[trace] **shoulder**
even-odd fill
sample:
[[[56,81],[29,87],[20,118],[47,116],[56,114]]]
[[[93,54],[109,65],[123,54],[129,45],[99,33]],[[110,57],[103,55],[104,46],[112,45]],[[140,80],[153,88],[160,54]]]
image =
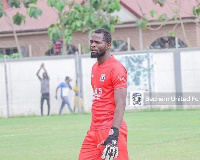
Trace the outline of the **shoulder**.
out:
[[[61,87],[65,85],[64,81],[63,83],[62,81],[59,85],[60,87],[61,85]]]
[[[92,67],[92,69],[96,68],[98,64],[97,61]]]
[[[120,61],[113,57],[112,56],[111,64],[112,70],[114,70],[116,72],[123,72],[121,71],[126,72],[127,72],[126,68],[124,66]]]

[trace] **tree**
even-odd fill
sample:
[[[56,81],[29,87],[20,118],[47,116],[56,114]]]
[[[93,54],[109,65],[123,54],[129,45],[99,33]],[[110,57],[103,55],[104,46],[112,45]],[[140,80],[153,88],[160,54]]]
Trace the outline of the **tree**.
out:
[[[48,28],[48,32],[50,39],[58,40],[61,36],[63,39],[65,44],[72,43],[73,33],[81,31],[84,32],[89,30],[91,31],[97,28],[103,27],[107,29],[112,32],[114,32],[114,25],[119,23],[118,17],[111,15],[116,11],[120,11],[121,7],[119,0],[83,0],[82,4],[78,3],[74,0],[48,0],[47,2],[49,6],[54,8],[58,10],[58,15],[59,23],[53,24]],[[42,10],[36,6],[38,0],[10,0],[11,7],[20,8],[22,4],[27,8],[27,14],[31,17],[36,19],[42,14]],[[13,23],[17,25],[21,25],[21,23],[25,23],[25,16],[17,12],[13,17]],[[6,13],[1,6],[0,11],[0,19],[3,15],[6,16]],[[13,32],[16,36],[16,34],[13,26]],[[0,4],[2,7],[2,2]]]
[[[7,14],[5,10],[3,8],[3,4],[0,0],[0,18],[4,16],[5,16],[7,22],[10,26],[12,28],[16,43],[19,54],[20,52],[21,57],[22,55],[19,43],[15,29],[13,24],[21,25],[22,22],[26,23],[25,22],[25,16],[21,14],[18,11],[13,17],[13,22]],[[21,3],[27,8],[27,12],[30,17],[32,17],[36,18],[42,14],[42,11],[38,8],[37,8],[35,4],[36,4],[37,0],[7,0],[5,1],[10,2],[10,5],[11,7],[20,8]]]
[[[149,25],[149,21],[148,18],[145,17],[145,14],[143,14],[142,6],[138,3],[138,0],[136,0],[142,14],[142,17],[137,20],[136,23],[137,26],[143,28],[141,29],[158,30],[162,27],[165,26],[168,21],[173,21],[171,20],[177,21],[177,23],[169,33],[170,35],[174,37],[175,36],[175,32],[174,32],[176,28],[179,24],[181,25],[182,30],[187,46],[190,46],[185,30],[184,23],[180,14],[181,6],[182,8],[181,0],[173,0],[173,5],[169,2],[172,2],[172,0],[151,0],[154,2],[152,3],[159,4],[161,8],[162,7],[166,5],[168,5],[171,10],[171,11],[173,14],[173,18],[170,17],[165,13],[161,15],[157,15],[157,11],[156,10],[152,10],[150,11],[150,15],[151,17],[156,19],[156,20],[161,22],[160,26],[153,28]],[[187,13],[188,15],[188,17],[192,17],[194,19],[194,23],[196,23],[199,28],[200,14],[200,2],[199,4],[197,0],[195,5],[194,5],[192,10]],[[173,7],[176,6],[176,8]],[[180,23],[178,23],[179,21]]]
[[[84,32],[89,30],[92,31],[97,28],[103,27],[107,29],[112,32],[114,32],[114,24],[120,23],[118,17],[111,15],[116,11],[120,11],[121,7],[119,0],[88,0],[84,1],[84,4],[77,3],[74,1],[62,0],[58,1],[54,0],[48,0],[48,5],[57,9],[59,13],[59,18],[60,22],[56,24],[52,24],[48,29],[48,33],[50,38],[52,39],[53,38],[57,40],[60,38],[58,37],[63,37],[64,41],[64,45],[72,42],[73,34],[74,32],[78,32],[80,31]]]

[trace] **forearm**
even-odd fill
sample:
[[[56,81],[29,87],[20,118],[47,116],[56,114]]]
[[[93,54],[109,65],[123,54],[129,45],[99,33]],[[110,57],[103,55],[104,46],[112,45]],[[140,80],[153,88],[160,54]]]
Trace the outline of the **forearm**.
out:
[[[126,98],[127,92],[126,88],[124,88],[120,89],[114,90],[115,104],[116,106],[114,114],[113,122],[113,126],[118,128],[118,130],[121,126],[121,125],[123,118],[126,105]]]
[[[47,76],[48,76],[48,74],[44,66],[43,68],[44,70]]]
[[[113,126],[118,128],[119,129],[121,125],[123,118],[124,114],[125,106],[116,106],[116,107],[113,120]]]
[[[39,75],[39,73],[41,69],[41,68],[37,71],[37,75]]]
[[[39,79],[41,79],[41,76],[40,78],[39,73],[41,69],[41,67],[37,72],[36,74]]]
[[[59,88],[60,87],[57,87],[55,93],[56,98],[57,96],[57,92]]]

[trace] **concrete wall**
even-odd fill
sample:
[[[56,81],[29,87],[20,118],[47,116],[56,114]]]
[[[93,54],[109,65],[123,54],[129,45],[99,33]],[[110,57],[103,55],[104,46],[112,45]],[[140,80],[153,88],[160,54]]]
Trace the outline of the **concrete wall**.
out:
[[[74,58],[71,58],[63,56],[57,59],[57,57],[47,59],[43,58],[30,60],[30,59],[18,61],[8,61],[7,64],[8,87],[9,95],[9,101],[10,115],[40,115],[40,96],[41,98],[40,89],[40,82],[36,74],[41,64],[44,63],[50,78],[50,94],[51,114],[58,113],[61,102],[60,95],[60,90],[58,93],[58,100],[55,99],[55,91],[60,82],[63,82],[66,76],[70,76],[73,80],[72,84],[71,82],[72,87],[75,83],[76,75],[75,66],[75,62]],[[0,86],[1,93],[0,100],[0,117],[5,117],[6,115],[5,83],[4,77],[5,77],[4,67],[4,63],[2,61],[0,64],[0,71],[1,69],[0,76],[1,77]],[[69,99],[73,106],[73,100],[74,92],[71,90],[69,93]],[[66,113],[70,111],[66,107],[62,113]],[[46,100],[44,104],[44,110],[45,108],[44,114],[46,114]],[[39,74],[42,76],[43,71]]]
[[[58,114],[59,108],[61,103],[61,99],[55,100],[55,91],[60,82],[64,81],[65,76],[69,75],[72,79],[71,85],[73,86],[75,83],[76,77],[75,56],[51,56],[53,57],[30,58],[26,58],[19,60],[9,60],[7,63],[8,87],[9,95],[9,102],[10,114],[11,116],[26,115],[40,115],[40,82],[37,77],[36,74],[41,64],[44,63],[49,75],[50,79],[50,92],[51,114]],[[156,51],[157,52],[152,52],[153,56],[153,78],[151,83],[154,84],[153,90],[151,91],[158,92],[175,92],[175,87],[174,62],[173,57],[174,51],[165,51],[160,52]],[[200,57],[199,48],[194,50],[181,51],[181,64],[182,84],[182,88],[183,92],[200,92],[200,87],[199,83],[200,81],[200,68],[199,61]],[[92,66],[96,61],[96,59],[91,59],[89,55],[81,55],[82,69],[82,76],[83,94],[85,110],[90,113],[92,102],[91,73]],[[0,117],[6,117],[7,114],[6,109],[6,97],[4,63],[1,59],[0,64],[0,78],[1,76],[0,85]],[[144,52],[133,52],[125,53],[126,52],[115,55],[117,57],[129,55],[137,55],[144,54]],[[74,92],[70,91],[69,95],[69,99],[73,107],[73,102]],[[47,112],[47,106],[45,101],[44,106],[44,114],[48,113]],[[64,109],[63,113],[69,113],[67,106]],[[129,103],[127,103],[127,109],[134,109],[129,106]],[[130,89],[128,86],[128,92]]]

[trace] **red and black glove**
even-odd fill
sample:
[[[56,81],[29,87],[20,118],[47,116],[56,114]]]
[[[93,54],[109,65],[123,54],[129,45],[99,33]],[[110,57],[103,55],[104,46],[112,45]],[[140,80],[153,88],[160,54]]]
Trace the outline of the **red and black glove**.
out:
[[[104,149],[102,154],[101,157],[102,159],[107,160],[113,160],[113,159],[118,157],[118,148],[117,146],[119,134],[119,129],[115,127],[111,127],[111,129],[110,129],[108,138],[100,145],[105,145],[105,149]]]

